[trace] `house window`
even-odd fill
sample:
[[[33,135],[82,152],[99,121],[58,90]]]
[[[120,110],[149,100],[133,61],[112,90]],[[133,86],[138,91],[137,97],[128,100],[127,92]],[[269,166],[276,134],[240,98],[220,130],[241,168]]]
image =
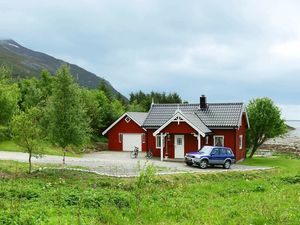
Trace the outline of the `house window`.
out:
[[[243,149],[243,135],[239,135],[239,149]]]
[[[122,137],[123,137],[122,133],[120,133],[118,134],[119,138],[119,143],[122,143]]]
[[[224,136],[214,136],[214,146],[224,146]]]
[[[131,118],[127,116],[125,119],[126,123],[129,123],[131,119]]]
[[[209,136],[206,136],[205,140],[205,144],[208,145],[209,141]]]
[[[177,142],[177,145],[182,145],[183,142],[182,138],[178,137],[176,138]]]
[[[142,137],[142,143],[145,143],[145,134],[143,132]]]
[[[157,135],[156,138],[156,148],[161,148],[161,139],[160,135]]]

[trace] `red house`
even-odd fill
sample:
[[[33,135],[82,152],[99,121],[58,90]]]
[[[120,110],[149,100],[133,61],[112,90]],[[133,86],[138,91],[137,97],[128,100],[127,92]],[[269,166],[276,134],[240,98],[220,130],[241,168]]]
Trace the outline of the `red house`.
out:
[[[132,151],[135,145],[142,151],[152,150],[154,156],[158,156],[162,158],[183,158],[186,153],[199,149],[205,145],[225,146],[231,148],[236,156],[237,160],[245,158],[246,151],[245,146],[245,132],[249,125],[247,114],[243,103],[206,103],[206,97],[202,95],[198,104],[152,104],[148,113],[132,112],[128,112],[123,115],[101,134],[108,136],[108,149],[118,151]]]

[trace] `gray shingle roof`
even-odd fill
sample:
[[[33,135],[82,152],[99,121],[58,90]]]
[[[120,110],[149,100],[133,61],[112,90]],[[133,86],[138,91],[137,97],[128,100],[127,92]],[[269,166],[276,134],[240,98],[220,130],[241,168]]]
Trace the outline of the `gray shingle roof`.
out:
[[[143,125],[144,122],[148,114],[149,113],[137,112],[127,112],[127,113],[129,116],[130,117],[140,125]]]
[[[208,104],[209,107],[203,110],[198,110],[196,113],[203,122],[209,127],[236,127],[238,126],[241,115],[244,110],[244,104],[242,103],[224,103],[220,104]]]
[[[155,131],[154,134],[157,134],[167,126],[170,122],[171,121],[177,121],[182,119],[187,120],[185,121],[191,125],[189,126],[191,126],[200,133],[207,134],[212,132],[211,130],[207,128],[207,127],[199,118],[195,113],[183,113],[181,110],[177,109],[171,118],[170,118]]]
[[[187,119],[188,120],[194,125],[198,128],[204,133],[210,133],[212,132],[201,120],[196,114],[197,113],[185,113],[184,115]]]
[[[184,116],[189,117],[193,122],[199,124],[196,126],[202,126],[201,123],[209,128],[220,127],[238,127],[240,118],[243,112],[244,108],[244,103],[208,103],[206,109],[200,109],[199,104],[153,104],[143,124],[143,127],[150,128],[158,128],[171,118],[178,109],[182,112]],[[198,119],[194,116],[198,116]],[[205,127],[202,128],[205,129]]]

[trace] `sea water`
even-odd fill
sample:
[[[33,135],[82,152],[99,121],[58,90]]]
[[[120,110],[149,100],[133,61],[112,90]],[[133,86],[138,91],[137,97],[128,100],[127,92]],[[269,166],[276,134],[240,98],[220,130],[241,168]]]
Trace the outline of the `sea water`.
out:
[[[299,136],[300,138],[300,120],[287,120],[286,123],[290,126],[296,129],[292,131],[289,133],[292,135]]]

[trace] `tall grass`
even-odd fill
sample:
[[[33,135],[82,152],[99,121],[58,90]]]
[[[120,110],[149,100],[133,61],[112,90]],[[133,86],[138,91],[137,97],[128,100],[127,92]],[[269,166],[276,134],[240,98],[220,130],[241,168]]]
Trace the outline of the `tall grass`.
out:
[[[32,175],[26,174],[27,164],[8,161],[0,162],[0,224],[137,224],[296,224],[300,224],[300,160],[279,157],[277,158],[245,160],[244,164],[251,165],[266,165],[276,167],[272,170],[243,172],[233,172],[213,174],[183,174],[159,176],[155,175],[155,168],[150,165],[142,169],[139,178],[111,178],[88,173],[64,170],[52,170],[48,169],[35,171]]]

